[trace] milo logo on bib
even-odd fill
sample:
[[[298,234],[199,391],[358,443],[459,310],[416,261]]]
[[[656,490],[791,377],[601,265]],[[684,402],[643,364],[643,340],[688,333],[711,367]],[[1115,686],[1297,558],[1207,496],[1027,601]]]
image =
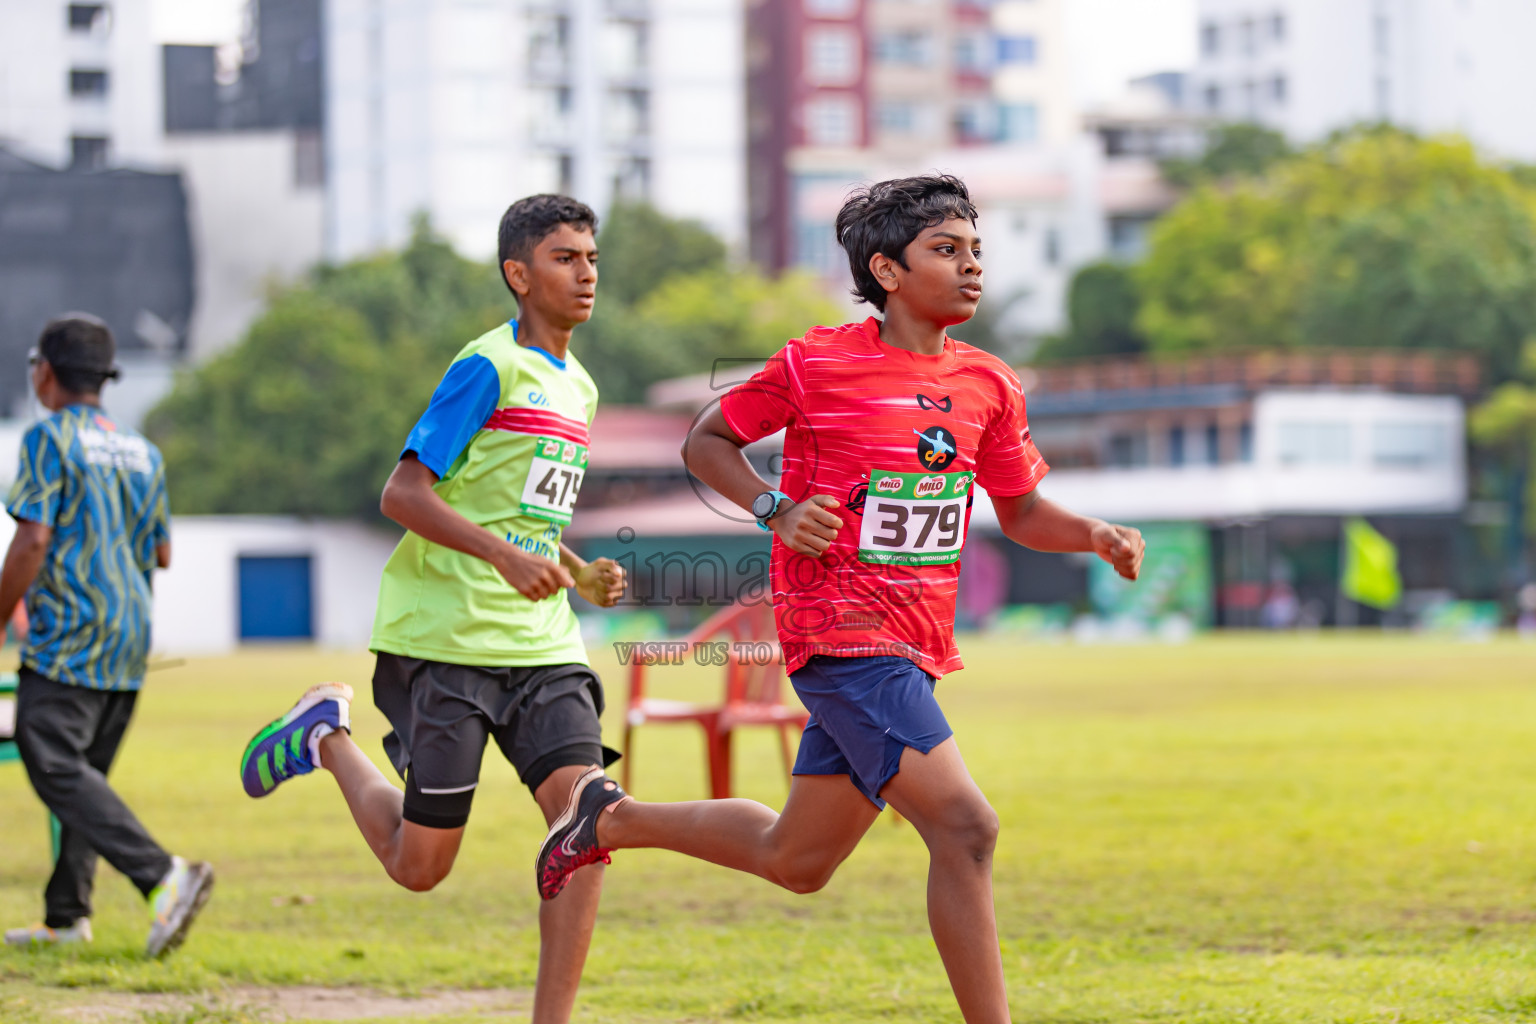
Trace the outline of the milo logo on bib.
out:
[[[875,470],[871,474],[860,533],[858,555],[861,561],[883,564],[928,565],[952,563],[958,559],[964,541],[965,515],[973,473],[909,473]]]

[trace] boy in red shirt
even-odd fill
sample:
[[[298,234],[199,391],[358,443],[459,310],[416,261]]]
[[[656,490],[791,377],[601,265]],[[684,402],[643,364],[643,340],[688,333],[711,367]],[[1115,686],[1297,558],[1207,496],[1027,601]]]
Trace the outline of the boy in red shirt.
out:
[[[1048,469],[1029,436],[1021,383],[1002,360],[947,337],[946,329],[974,316],[983,289],[975,208],[958,178],[934,175],[883,182],[853,195],[837,217],[838,240],[848,253],[858,295],[885,315],[837,328],[818,328],[790,343],[692,430],[683,453],[689,470],[773,531],[772,578],[776,623],[793,686],[812,716],[801,741],[788,800],[781,814],[748,799],[647,805],[630,799],[596,767],[580,779],[537,859],[541,894],[551,899],[575,870],[620,848],[662,847],[752,873],[799,893],[822,888],[888,802],[913,823],[931,852],[928,899],[931,928],[962,1013],[968,1024],[1009,1020],[990,884],[998,818],[970,776],[932,691],[939,675],[963,667],[953,641],[954,605],[973,482],[987,491],[1006,536],[1037,551],[1094,551],[1130,580],[1138,575],[1144,547],[1139,531],[1075,514],[1041,497],[1035,488]],[[741,448],[786,427],[782,492],[758,477]]]

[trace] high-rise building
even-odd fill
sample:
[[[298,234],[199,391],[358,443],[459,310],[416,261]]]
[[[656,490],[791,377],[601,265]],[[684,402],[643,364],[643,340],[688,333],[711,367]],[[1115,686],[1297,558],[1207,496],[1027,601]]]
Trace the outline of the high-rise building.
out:
[[[155,162],[160,156],[160,64],[151,33],[149,0],[82,3],[53,0],[0,0],[0,142],[18,153],[51,166],[90,169]]]
[[[237,47],[176,45],[163,47],[165,159],[182,170],[187,182],[196,255],[197,306],[190,326],[190,355],[203,357],[237,340],[267,305],[272,283],[293,280],[322,259],[324,171],[323,159],[324,102],[322,0],[246,0],[246,34]]]
[[[647,199],[669,214],[699,219],[733,243],[743,236],[741,21],[735,0],[330,0],[326,9],[327,187],[327,250],[335,258],[398,245],[408,236],[414,216],[423,213],[464,252],[486,257],[494,251],[496,221],[508,203],[519,196],[542,191],[565,191],[603,211],[615,198]]]
[[[1497,156],[1536,160],[1536,119],[1530,115],[1531,96],[1536,95],[1536,63],[1528,53],[1536,32],[1536,3],[1519,0],[1200,0],[1198,61],[1189,98],[1190,108],[1221,119],[1254,121],[1275,127],[1296,142],[1315,141],[1332,131],[1361,121],[1387,121],[1427,133],[1458,131]]]
[[[860,180],[875,166],[920,169],[939,152],[970,147],[1024,148],[1065,143],[1078,131],[1068,85],[1060,0],[762,0],[750,9],[748,50],[751,247],[754,260],[773,270],[797,264],[829,271],[839,258],[830,239],[831,211],[821,199],[828,185]]]

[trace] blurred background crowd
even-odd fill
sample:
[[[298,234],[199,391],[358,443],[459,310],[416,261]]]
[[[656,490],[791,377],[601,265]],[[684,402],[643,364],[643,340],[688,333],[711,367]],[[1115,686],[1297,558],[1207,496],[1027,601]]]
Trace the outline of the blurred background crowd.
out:
[[[980,316],[952,333],[1007,358],[1025,383],[1033,434],[1054,469],[1043,489],[1076,509],[1141,525],[1150,539],[1145,580],[1133,589],[1087,559],[1027,552],[1002,540],[979,501],[962,579],[962,624],[1020,636],[1181,637],[1205,628],[1407,627],[1472,635],[1536,621],[1530,538],[1536,415],[1536,93],[1536,6],[1522,0],[175,0],[0,0],[0,486],[14,475],[18,437],[39,412],[26,390],[26,353],[46,319],[73,308],[103,316],[116,332],[124,374],[104,395],[111,415],[150,434],[167,455],[179,563],[156,585],[159,646],[209,652],[264,638],[365,644],[379,569],[393,542],[376,501],[399,445],[455,350],[513,312],[493,266],[496,222],[510,200],[537,191],[567,191],[599,209],[603,268],[597,313],[574,343],[604,393],[572,541],[626,562],[635,588],[616,614],[588,613],[594,639],[676,629],[749,591],[762,576],[764,535],[692,486],[676,454],[691,419],[792,335],[857,316],[831,222],[851,183],[938,168],[965,177],[980,207],[988,290]],[[751,454],[774,472],[776,439]]]

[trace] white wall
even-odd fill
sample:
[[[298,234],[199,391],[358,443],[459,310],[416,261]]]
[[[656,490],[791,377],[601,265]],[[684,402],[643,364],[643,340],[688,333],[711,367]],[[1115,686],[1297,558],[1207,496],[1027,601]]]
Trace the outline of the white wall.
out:
[[[672,215],[700,220],[735,249],[746,245],[745,101],[743,12],[741,0],[654,0],[651,41],[652,109],[652,199],[659,208]]]
[[[155,574],[154,647],[159,654],[220,653],[238,646],[237,559],[243,555],[309,555],[312,559],[315,642],[323,647],[360,650],[368,645],[381,571],[397,540],[393,534],[354,523],[300,520],[283,517],[217,517],[185,516],[174,518],[172,534],[173,561],[171,569]]]
[[[179,134],[166,138],[166,160],[180,169],[188,192],[196,267],[196,303],[189,334],[191,358],[201,359],[238,340],[250,324],[266,307],[269,288],[299,277],[322,258],[324,194],[320,187],[299,187],[295,182],[296,133],[288,130]]]
[[[1040,492],[1078,512],[1123,521],[1206,520],[1287,514],[1441,514],[1461,511],[1467,496],[1463,406],[1457,397],[1314,391],[1261,393],[1254,402],[1254,458],[1252,462],[1174,467],[1054,470],[1043,481]],[[1377,430],[1395,431],[1400,438],[1402,430],[1432,430],[1444,440],[1434,456],[1417,466],[1383,463]],[[976,503],[974,525],[996,526],[996,519],[989,502]],[[1294,443],[1296,427],[1312,431],[1299,454]]]

